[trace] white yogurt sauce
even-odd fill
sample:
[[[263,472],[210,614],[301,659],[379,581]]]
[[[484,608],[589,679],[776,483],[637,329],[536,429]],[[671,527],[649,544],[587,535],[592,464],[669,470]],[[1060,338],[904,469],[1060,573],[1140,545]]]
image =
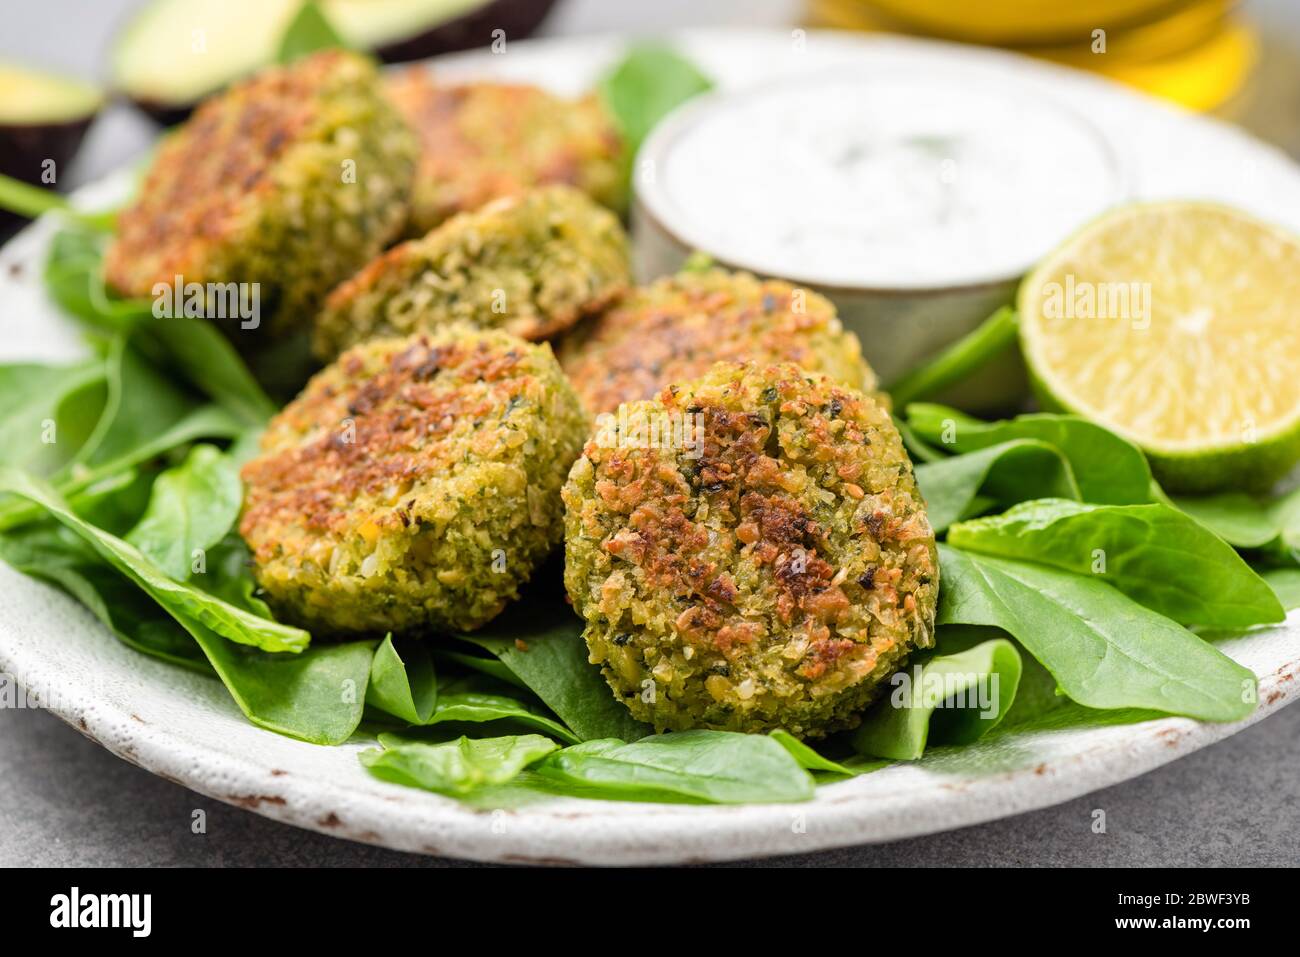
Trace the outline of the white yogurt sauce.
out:
[[[938,74],[908,75],[895,71],[801,78],[760,90],[718,98],[669,122],[649,144],[638,170],[638,191],[652,213],[683,241],[727,261],[764,273],[831,285],[913,289],[1004,280],[1020,274],[1073,230],[1121,198],[1117,170],[1108,146],[1086,121],[1046,100],[1019,92],[1013,84]]]

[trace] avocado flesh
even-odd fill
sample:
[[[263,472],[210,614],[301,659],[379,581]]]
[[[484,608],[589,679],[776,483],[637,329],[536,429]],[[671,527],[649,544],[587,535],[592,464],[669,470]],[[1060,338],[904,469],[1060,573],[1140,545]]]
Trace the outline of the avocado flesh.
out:
[[[0,174],[46,188],[59,188],[65,169],[77,151],[91,122],[105,101],[102,94],[96,87],[82,81],[31,69],[15,63],[0,62]],[[6,233],[26,219],[22,215],[0,210],[0,233]]]
[[[110,61],[111,84],[156,118],[169,123],[183,119],[198,101],[275,60],[283,33],[301,5],[301,0],[150,0],[116,38]],[[385,62],[402,62],[491,42],[493,28],[504,29],[511,40],[530,34],[549,10],[552,0],[316,0],[322,12],[351,48],[375,53]]]

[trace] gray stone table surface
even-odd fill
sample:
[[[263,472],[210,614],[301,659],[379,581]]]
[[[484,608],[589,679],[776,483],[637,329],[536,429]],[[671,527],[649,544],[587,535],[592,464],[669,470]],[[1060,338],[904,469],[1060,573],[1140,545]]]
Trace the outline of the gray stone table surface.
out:
[[[1300,857],[1300,707],[1291,707],[1231,738],[1150,773],[1056,807],[974,827],[911,840],[751,862],[760,866],[1147,866],[1298,865]],[[207,799],[117,759],[48,713],[30,710],[0,710],[0,866],[254,866],[462,866],[460,862],[420,857],[351,843],[294,828]],[[93,76],[100,72],[111,31],[138,2],[131,0],[43,0],[8,4],[0,29],[0,58],[12,57]],[[564,0],[544,30],[551,34],[663,31],[677,27],[713,24],[780,25],[799,14],[799,0]],[[1267,26],[1264,66],[1256,77],[1254,97],[1227,116],[1300,155],[1300,5],[1293,0],[1253,0],[1247,8]],[[142,152],[156,129],[128,108],[118,107],[98,122],[70,176],[76,182],[93,179]],[[191,814],[200,807],[207,812],[207,834],[191,833]],[[1093,810],[1106,810],[1107,833],[1092,833]]]

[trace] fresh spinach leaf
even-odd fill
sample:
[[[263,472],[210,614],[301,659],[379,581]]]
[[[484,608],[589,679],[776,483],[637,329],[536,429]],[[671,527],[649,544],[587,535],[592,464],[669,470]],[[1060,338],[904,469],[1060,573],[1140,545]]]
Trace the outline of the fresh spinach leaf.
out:
[[[906,449],[913,460],[925,463],[941,461],[947,458],[947,454],[934,448],[919,437],[902,418],[895,416],[893,420]]]
[[[842,758],[836,763],[842,768],[855,776],[880,770],[895,763],[889,759],[876,758],[865,755],[857,754]],[[842,772],[823,771],[813,770],[813,775],[818,784],[825,783],[830,783],[842,777]]]
[[[146,299],[119,299],[109,293],[103,280],[103,255],[111,238],[105,233],[68,223],[53,236],[43,272],[44,285],[49,297],[67,313],[95,330],[111,333],[126,331],[137,320],[151,315],[151,302]]]
[[[865,760],[859,756],[850,757],[844,762],[834,761],[824,756],[810,746],[783,729],[771,731],[770,736],[785,748],[803,768],[813,773],[815,779],[820,781],[848,777],[852,777],[888,766],[889,761],[873,760]]]
[[[991,625],[1007,631],[1054,676],[1064,694],[1089,708],[1145,708],[1212,721],[1235,721],[1249,715],[1255,708],[1255,675],[1180,625],[1141,606],[1105,582],[1040,565],[980,555],[941,544],[940,551],[943,580],[936,623]]]
[[[107,395],[101,415],[92,432],[72,459],[80,470],[120,459],[167,430],[197,407],[197,403],[163,374],[145,361],[129,344],[127,335],[113,337],[105,363]]]
[[[1080,500],[1098,504],[1139,504],[1153,501],[1154,482],[1144,455],[1138,447],[1107,429],[1077,416],[1039,413],[996,422],[983,422],[948,407],[926,404],[913,404],[906,408],[908,425],[926,442],[959,454],[966,454],[1015,440],[1035,440],[1055,447],[1069,462],[1078,487]]]
[[[854,746],[862,753],[901,761],[921,758],[928,744],[967,744],[977,740],[999,725],[1015,700],[1022,669],[1021,655],[1012,643],[1002,638],[994,638],[961,650],[947,650],[915,660],[909,668],[892,676],[890,693],[870,709],[853,735]]]
[[[1104,580],[1137,602],[1182,624],[1226,628],[1240,628],[1283,620],[1286,615],[1269,587],[1230,546],[1209,530],[1174,507],[1161,504],[1133,505],[1092,505],[1058,499],[1023,502],[1004,513],[953,525],[948,531],[948,543],[965,551],[1033,562]]]
[[[375,777],[395,783],[422,788],[443,794],[464,795],[484,786],[503,784],[518,776],[523,770],[555,751],[558,745],[548,738],[533,734],[473,739],[464,736],[452,742],[430,743],[382,733],[378,738],[383,748],[364,751],[359,756],[362,763]]]
[[[100,417],[106,396],[104,365],[99,359],[62,366],[28,363],[0,366],[0,464],[16,466],[47,476],[66,464],[92,433]]]
[[[1283,564],[1300,564],[1300,488],[1272,499],[1260,499],[1238,491],[1199,497],[1180,497],[1172,500],[1176,506],[1213,531],[1226,542],[1237,547],[1259,552],[1270,561]]]
[[[321,50],[333,48],[346,48],[346,44],[317,3],[307,0],[301,6],[289,24],[281,39],[276,58],[279,64],[289,64],[302,57]]]
[[[1005,305],[965,336],[950,345],[938,354],[892,383],[887,389],[897,407],[901,408],[919,400],[932,397],[945,389],[962,381],[1012,347],[1017,338],[1017,317],[1014,309]]]
[[[483,723],[497,721],[507,721],[534,729],[569,744],[577,744],[580,740],[573,732],[557,721],[513,698],[500,695],[471,691],[439,692],[433,715],[421,724],[434,725],[451,722],[464,723]]]
[[[74,514],[56,492],[44,483],[13,468],[2,468],[0,472],[0,492],[8,492],[29,500],[87,542],[104,561],[132,580],[185,626],[191,621],[199,623],[231,641],[275,652],[300,652],[307,647],[311,637],[305,631],[262,618],[225,602],[195,587],[171,579],[130,543],[95,527]]]
[[[942,533],[953,523],[999,503],[1006,505],[1025,500],[1048,497],[1078,498],[1079,492],[1071,466],[1055,447],[1040,441],[1028,439],[1015,439],[990,447],[916,466],[914,472],[919,489],[927,504],[928,517],[935,533]]]
[[[484,629],[460,636],[493,654],[582,740],[616,737],[632,741],[651,732],[649,726],[635,720],[623,704],[616,700],[597,667],[589,662],[587,647],[582,637],[582,624],[562,598],[562,590],[547,571],[556,571],[548,566],[520,600]]]
[[[317,744],[339,744],[351,736],[360,721],[374,642],[365,641],[315,647],[298,654],[270,654],[231,643],[188,617],[169,615],[130,579],[107,565],[95,551],[65,528],[43,522],[0,537],[0,557],[20,571],[59,585],[88,607],[121,641],[139,652],[206,674],[216,674],[246,717],[257,726]]]
[[[198,438],[236,438],[246,429],[233,415],[216,405],[198,403],[143,359],[131,345],[128,335],[120,334],[110,339],[100,374],[103,396],[77,404],[76,424],[58,434],[64,462],[50,478],[60,494],[73,500],[81,491]],[[39,507],[10,500],[0,504],[0,529],[11,528],[41,516]],[[22,432],[31,427],[30,409],[22,409],[9,422]],[[45,437],[38,431],[26,440],[27,448]],[[92,381],[93,391],[100,392],[101,385]],[[86,390],[77,388],[71,395],[81,395]]]
[[[93,561],[74,568],[30,572],[58,584],[89,609],[123,643],[137,651],[204,674],[213,673],[209,662],[193,639],[170,618],[159,613],[158,606],[128,580],[110,568]]]
[[[1270,516],[1280,529],[1277,541],[1267,546],[1274,554],[1275,558],[1285,563],[1300,564],[1300,487],[1270,501],[1268,507]]]
[[[117,455],[102,459],[98,454],[94,463],[82,465],[57,485],[65,494],[86,488],[93,483],[150,460],[162,454],[199,439],[237,439],[242,433],[243,426],[219,406],[208,404],[192,409],[166,428],[152,435],[142,434],[138,436],[140,444],[128,445],[122,435],[114,438],[111,447]]]
[[[160,470],[152,467],[140,466],[126,469],[104,478],[70,496],[68,501],[75,513],[93,525],[121,537],[135,525],[143,515],[151,494],[153,484]]]
[[[174,318],[153,321],[145,327],[148,338],[158,346],[158,361],[177,371],[198,389],[244,424],[251,427],[263,425],[278,409],[254,377],[225,334],[210,320],[190,318]]]
[[[1300,608],[1300,569],[1292,568],[1275,568],[1262,572],[1262,577],[1273,591],[1284,608],[1288,611]]]
[[[505,722],[539,731],[567,743],[578,743],[580,739],[568,728],[547,714],[530,692],[526,692],[529,701],[522,700],[510,693],[515,686],[481,674],[435,677],[432,656],[426,641],[403,642],[403,653],[399,656],[390,636],[378,649],[372,668],[369,704],[416,727],[456,726]],[[498,659],[489,659],[499,666]]]
[[[99,212],[84,212],[73,207],[67,198],[57,193],[0,173],[0,209],[33,219],[47,212],[56,211],[89,227],[97,229],[111,229],[117,215],[113,211]]]
[[[208,549],[222,541],[237,519],[241,508],[243,491],[237,468],[232,459],[212,445],[197,444],[182,463],[161,473],[156,479],[148,506],[141,521],[124,537],[171,578],[183,581],[191,576],[195,553],[204,555]]]
[[[220,406],[198,406],[153,435],[139,434],[139,445],[128,445],[121,436],[114,437],[111,448],[118,454],[78,468],[64,481],[60,482],[59,489],[77,492],[94,482],[144,462],[201,438],[239,438],[243,433],[243,426]]]
[[[106,289],[103,278],[103,256],[107,239],[103,234],[67,225],[54,236],[44,270],[44,283],[48,294],[57,305],[91,329],[112,335],[130,334],[134,347],[142,351],[153,364],[173,370],[247,426],[262,425],[276,409],[225,334],[210,320],[191,318],[154,319],[151,300],[117,298]]]
[[[92,549],[66,529],[54,523],[42,523],[24,528],[0,537],[0,558],[19,571],[59,586],[84,605],[122,642],[137,651],[206,674],[212,674],[208,661],[192,638],[129,580],[103,563]]]
[[[259,455],[261,451],[261,439],[264,431],[258,427],[244,431],[233,440],[225,452],[239,470],[248,462]]]
[[[530,691],[528,686],[498,658],[474,653],[465,653],[440,647],[434,649],[435,657],[458,665],[471,671],[482,674],[502,683],[524,691]]]
[[[431,654],[423,641],[403,642],[403,654],[399,654],[390,633],[376,651],[373,659],[366,703],[413,725],[427,724],[433,716],[438,697],[437,681]]]
[[[375,642],[359,641],[315,646],[295,654],[270,653],[229,641],[190,617],[178,617],[178,621],[194,638],[244,714],[255,725],[315,744],[332,745],[343,743],[354,733],[362,717]]]
[[[258,595],[258,587],[252,572],[251,555],[242,538],[236,533],[231,533],[207,553],[203,571],[191,575],[189,583],[209,593],[235,607],[243,609],[259,617],[274,620],[274,616],[270,608]]]
[[[1282,530],[1267,504],[1244,492],[1228,492],[1215,495],[1196,497],[1176,497],[1172,500],[1177,507],[1208,528],[1229,544],[1241,548],[1255,549],[1265,547],[1280,535]]]
[[[630,48],[622,60],[599,81],[598,90],[620,129],[627,144],[629,157],[634,154],[657,123],[683,102],[712,88],[712,81],[691,62],[669,47],[658,43],[641,43]]]
[[[980,774],[1009,769],[1006,756],[1024,753],[1025,739],[1032,735],[1059,730],[1114,727],[1158,720],[1167,717],[1163,712],[1135,708],[1098,710],[1085,707],[1058,693],[1055,678],[1028,654],[1022,656],[1023,670],[1015,701],[1006,716],[992,732],[974,747],[945,750],[937,755],[932,752],[933,767],[940,772],[969,770]],[[1042,743],[1040,738],[1027,746],[1032,748]]]
[[[676,797],[719,803],[774,803],[810,800],[814,791],[814,780],[782,743],[769,736],[698,730],[650,736],[632,743],[611,739],[589,741],[555,752],[535,768],[535,773],[552,781],[581,788],[587,795],[613,799],[656,800]]]
[[[214,405],[207,405],[194,410],[161,434],[148,439],[144,444],[124,452],[121,457],[94,466],[77,468],[60,481],[54,483],[55,491],[75,502],[82,492],[171,450],[201,438],[232,438],[240,434],[240,426],[226,411]],[[0,532],[41,517],[42,507],[29,503],[7,501],[0,505]]]

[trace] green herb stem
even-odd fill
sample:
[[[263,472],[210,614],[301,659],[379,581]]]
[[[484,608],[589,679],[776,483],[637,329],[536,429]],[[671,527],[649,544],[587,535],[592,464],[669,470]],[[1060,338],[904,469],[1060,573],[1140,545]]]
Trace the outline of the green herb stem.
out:
[[[902,408],[909,403],[932,397],[949,387],[967,378],[1001,354],[1015,341],[1017,334],[1017,323],[1015,311],[1008,306],[1000,309],[971,332],[946,348],[936,356],[902,376],[887,388],[897,408]]]
[[[111,230],[116,218],[116,211],[105,211],[90,213],[78,210],[61,194],[0,174],[0,208],[19,215],[33,219],[52,211],[58,211],[84,225],[99,230]]]

